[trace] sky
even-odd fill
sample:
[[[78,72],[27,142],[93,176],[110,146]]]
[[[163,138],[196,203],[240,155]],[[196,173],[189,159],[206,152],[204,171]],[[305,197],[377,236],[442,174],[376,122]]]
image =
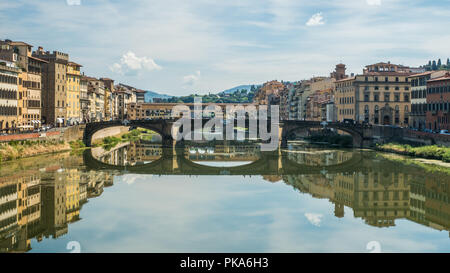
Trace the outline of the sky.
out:
[[[41,46],[50,51],[56,50],[69,53],[71,60],[84,65],[82,69],[87,75],[97,77],[108,77],[135,87],[172,95],[180,95],[214,93],[243,84],[259,84],[272,80],[296,81],[316,76],[327,76],[339,62],[347,64],[348,73],[361,73],[365,65],[382,61],[412,66],[420,66],[431,60],[441,58],[444,62],[450,55],[450,0],[348,0],[344,1],[306,0],[197,0],[181,1],[169,0],[129,1],[107,0],[0,0],[0,38],[27,42],[36,48]]]

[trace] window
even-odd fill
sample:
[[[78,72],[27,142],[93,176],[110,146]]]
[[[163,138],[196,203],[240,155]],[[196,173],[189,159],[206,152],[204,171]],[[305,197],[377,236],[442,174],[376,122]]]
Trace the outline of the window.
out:
[[[390,98],[390,94],[389,93],[385,93],[384,96],[384,101],[389,102]]]

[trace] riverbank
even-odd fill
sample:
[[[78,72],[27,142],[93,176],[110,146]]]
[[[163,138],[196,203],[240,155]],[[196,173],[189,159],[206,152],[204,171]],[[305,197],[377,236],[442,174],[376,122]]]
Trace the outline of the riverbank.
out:
[[[415,147],[407,144],[388,143],[386,144],[378,144],[375,148],[375,150],[383,152],[393,153],[402,155],[411,156],[417,158],[429,159],[440,160],[444,162],[450,162],[450,147],[444,147],[435,145],[431,145]]]
[[[18,159],[36,156],[40,155],[51,154],[62,152],[72,151],[76,147],[72,148],[71,144],[63,141],[56,141],[58,140],[50,141],[30,141],[13,141],[0,145],[0,162],[5,162]]]
[[[140,129],[135,129],[127,133],[114,136],[108,136],[102,139],[100,139],[94,142],[92,146],[97,147],[102,146],[105,150],[109,150],[114,147],[118,144],[124,142],[128,142],[132,141],[141,140],[152,141],[155,136],[157,134],[149,130],[138,128]]]

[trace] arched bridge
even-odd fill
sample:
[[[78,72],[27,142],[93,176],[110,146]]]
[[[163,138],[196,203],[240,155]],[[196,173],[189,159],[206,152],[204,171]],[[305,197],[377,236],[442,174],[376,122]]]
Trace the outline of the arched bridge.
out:
[[[90,147],[93,134],[96,132],[109,127],[123,126],[140,127],[152,130],[161,135],[164,147],[173,147],[175,143],[171,133],[173,124],[174,124],[176,120],[158,119],[153,120],[142,120],[118,121],[96,122],[87,124],[83,135],[83,141],[86,146]],[[370,139],[365,137],[365,129],[369,129],[369,127],[357,124],[334,122],[325,123],[316,121],[295,121],[287,120],[279,123],[279,127],[278,138],[279,144],[285,147],[289,137],[294,131],[305,128],[322,128],[320,127],[332,128],[349,133],[353,138],[353,147],[363,147],[363,141]],[[245,122],[246,128],[249,128],[249,121],[248,118]],[[202,119],[202,125],[209,121],[209,119]],[[270,120],[267,125],[270,130]],[[191,123],[195,123],[193,119]],[[191,128],[194,128],[193,124]],[[226,127],[224,124],[224,130]]]

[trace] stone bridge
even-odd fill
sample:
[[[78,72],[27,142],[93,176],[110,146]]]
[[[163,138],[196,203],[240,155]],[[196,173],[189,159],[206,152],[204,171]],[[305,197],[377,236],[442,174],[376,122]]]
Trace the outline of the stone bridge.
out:
[[[288,121],[279,122],[278,142],[281,146],[285,147],[290,135],[297,130],[308,128],[320,128],[324,127],[337,129],[349,133],[353,138],[353,146],[359,148],[363,146],[365,140],[370,141],[371,137],[366,137],[365,135],[371,136],[370,132],[366,133],[371,127],[355,124],[332,122],[324,124],[324,123],[316,121]],[[93,134],[98,131],[110,127],[127,125],[125,126],[138,127],[149,129],[161,135],[162,139],[163,145],[167,147],[172,147],[176,144],[171,133],[173,124],[174,124],[176,120],[158,119],[152,120],[133,120],[125,122],[123,121],[118,121],[98,122],[86,124],[83,136],[83,141],[86,146],[90,147]],[[246,128],[249,128],[250,121],[246,118],[245,123]],[[202,123],[203,125],[210,120],[208,119],[203,119]],[[270,120],[267,124],[268,130],[270,130]],[[192,129],[195,121],[192,119]],[[225,131],[226,125],[225,124],[224,129]]]

